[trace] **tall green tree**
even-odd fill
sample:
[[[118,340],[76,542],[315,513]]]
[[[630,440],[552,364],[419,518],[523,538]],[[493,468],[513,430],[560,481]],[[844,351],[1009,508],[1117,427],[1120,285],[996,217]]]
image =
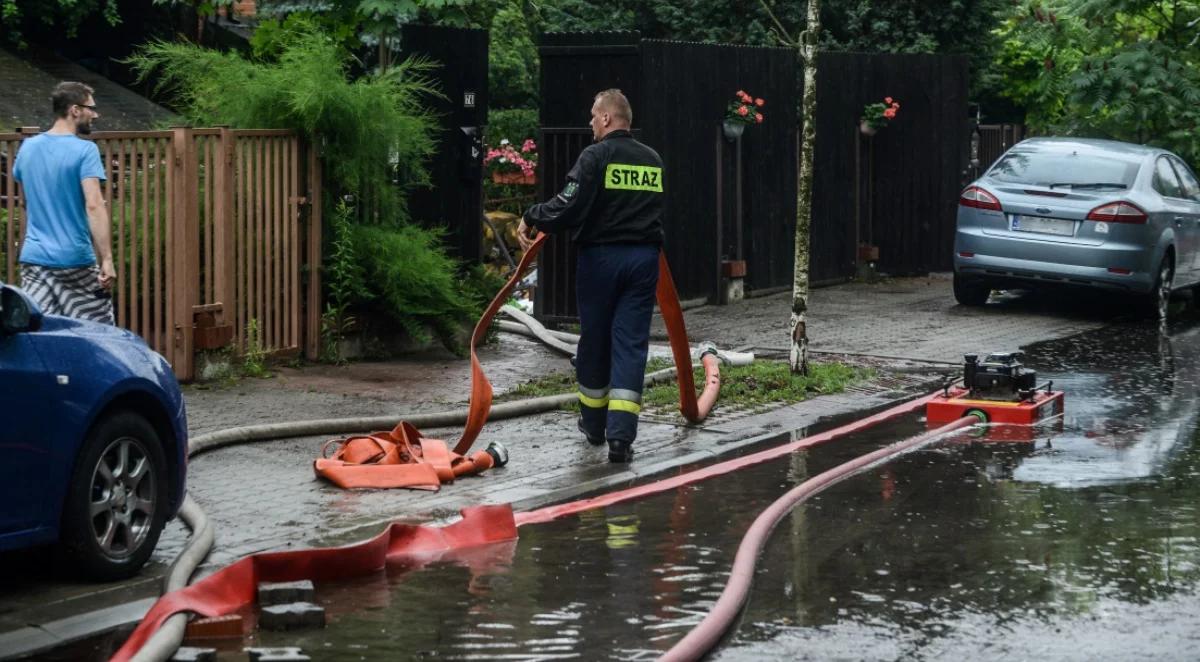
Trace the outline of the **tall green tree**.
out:
[[[1194,165],[1200,165],[1200,0],[1060,0],[1056,2],[1024,0],[1019,13],[1007,21],[998,31],[1004,42],[996,64],[1010,96],[1028,109],[1027,122],[1038,132],[1110,138],[1171,148]]]

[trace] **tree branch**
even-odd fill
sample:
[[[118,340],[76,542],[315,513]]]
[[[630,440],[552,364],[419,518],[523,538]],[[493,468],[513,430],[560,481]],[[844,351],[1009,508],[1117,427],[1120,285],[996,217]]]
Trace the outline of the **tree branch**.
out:
[[[765,0],[759,0],[760,4],[775,25],[775,29],[779,34],[781,42],[790,47],[799,47],[799,42],[792,39],[790,35],[777,18]]]

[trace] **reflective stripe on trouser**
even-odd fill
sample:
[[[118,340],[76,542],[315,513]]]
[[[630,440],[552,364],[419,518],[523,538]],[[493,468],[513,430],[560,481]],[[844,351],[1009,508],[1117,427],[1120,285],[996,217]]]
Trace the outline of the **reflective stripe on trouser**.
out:
[[[581,384],[578,388],[578,395],[580,403],[580,426],[587,435],[603,439],[608,406],[610,401],[609,390],[607,386],[597,389],[585,387]]]
[[[581,395],[603,391],[607,396],[606,410],[590,406],[581,399],[581,424],[588,435],[605,437],[609,440],[632,441],[636,438],[650,327],[658,276],[658,247],[653,245],[599,244],[580,248],[577,276],[577,297],[581,329],[576,366]]]

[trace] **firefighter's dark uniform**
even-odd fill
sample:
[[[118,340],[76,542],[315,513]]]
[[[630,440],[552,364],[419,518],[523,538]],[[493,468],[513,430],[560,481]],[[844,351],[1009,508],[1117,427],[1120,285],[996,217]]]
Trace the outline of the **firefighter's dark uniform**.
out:
[[[577,297],[581,328],[576,364],[581,409],[580,428],[592,443],[599,444],[607,439],[612,461],[628,461],[636,434],[648,346],[649,329],[658,278],[658,256],[663,239],[662,222],[664,198],[662,160],[653,149],[636,141],[628,130],[615,130],[585,149],[567,176],[566,186],[554,199],[532,206],[523,217],[527,225],[548,233],[569,232],[579,248],[577,275]]]

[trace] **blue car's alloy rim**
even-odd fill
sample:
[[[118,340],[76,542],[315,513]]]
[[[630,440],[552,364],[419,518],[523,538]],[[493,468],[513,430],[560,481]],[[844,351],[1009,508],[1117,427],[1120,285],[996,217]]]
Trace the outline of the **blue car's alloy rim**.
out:
[[[122,558],[130,556],[140,548],[151,531],[156,507],[156,479],[152,463],[141,441],[131,437],[121,437],[111,442],[101,455],[92,474],[89,509],[92,533],[99,548],[110,558]]]

